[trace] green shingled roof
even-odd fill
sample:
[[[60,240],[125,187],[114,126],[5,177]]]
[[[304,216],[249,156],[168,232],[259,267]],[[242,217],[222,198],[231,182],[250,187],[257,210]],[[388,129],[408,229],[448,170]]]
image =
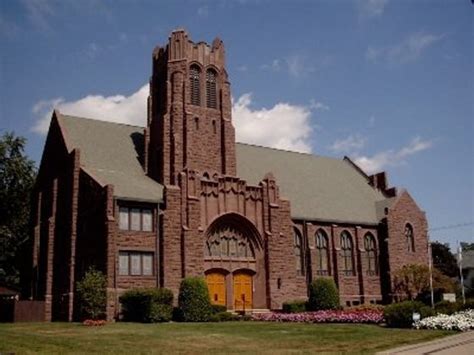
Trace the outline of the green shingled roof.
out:
[[[280,188],[280,195],[290,200],[292,217],[300,219],[377,224],[381,219],[380,209],[389,202],[382,193],[368,185],[367,178],[346,161],[342,160],[237,143],[236,147],[237,163],[237,175],[249,183],[256,186],[268,171],[273,173]],[[104,184],[113,184],[116,197],[124,199],[158,202],[162,200],[163,187],[144,174],[140,160],[143,153],[143,127],[132,126],[59,114],[58,117],[63,128],[69,149],[79,148],[81,152],[81,164]]]
[[[65,132],[64,132],[68,149],[80,148],[81,164],[98,179],[101,184],[114,184],[114,193],[117,198],[153,202],[162,201],[163,187],[145,175],[140,160],[143,155],[143,128],[139,127],[96,120],[75,117],[59,114],[58,119]]]

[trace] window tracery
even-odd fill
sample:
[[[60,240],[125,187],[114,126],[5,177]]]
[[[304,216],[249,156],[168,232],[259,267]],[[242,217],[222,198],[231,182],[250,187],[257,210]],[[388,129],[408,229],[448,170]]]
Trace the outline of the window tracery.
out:
[[[255,259],[255,252],[248,238],[239,231],[233,228],[226,228],[217,231],[209,237],[206,243],[206,256],[208,257],[224,259]]]

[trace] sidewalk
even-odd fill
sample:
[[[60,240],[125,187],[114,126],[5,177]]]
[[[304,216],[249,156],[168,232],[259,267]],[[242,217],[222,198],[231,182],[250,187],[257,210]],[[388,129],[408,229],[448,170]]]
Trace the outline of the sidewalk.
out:
[[[474,354],[474,330],[466,332],[424,343],[405,346],[381,352],[377,354],[402,354],[406,355],[425,354],[429,354],[444,355],[448,354],[465,355],[470,355]]]

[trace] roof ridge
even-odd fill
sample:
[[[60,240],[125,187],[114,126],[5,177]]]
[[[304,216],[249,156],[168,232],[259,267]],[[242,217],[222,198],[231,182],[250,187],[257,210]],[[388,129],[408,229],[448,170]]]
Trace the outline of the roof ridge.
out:
[[[266,149],[284,152],[297,154],[310,156],[314,157],[318,157],[327,158],[324,156],[318,155],[311,153],[302,152],[294,151],[286,149],[271,147],[256,144],[241,142],[236,142],[236,144],[244,145],[249,146],[260,148],[264,148]]]
[[[77,116],[68,114],[61,113],[62,118],[67,117],[77,119],[92,121],[101,122],[108,124],[117,125],[119,125],[131,127],[144,129],[146,127],[142,126],[139,126],[125,123],[110,121],[105,120],[101,119],[86,117]]]

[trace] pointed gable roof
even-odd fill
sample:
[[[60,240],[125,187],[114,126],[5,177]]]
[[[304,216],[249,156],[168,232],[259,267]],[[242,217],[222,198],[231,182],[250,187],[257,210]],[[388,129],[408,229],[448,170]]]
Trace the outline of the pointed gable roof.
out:
[[[380,191],[371,187],[368,183],[367,177],[345,160],[286,151],[246,144],[236,143],[237,175],[252,185],[258,185],[267,172],[271,172],[275,175],[277,183],[280,187],[280,195],[290,201],[292,218],[299,219],[366,224],[378,224],[381,218],[379,205],[385,205],[390,203]],[[156,202],[162,201],[163,193],[163,186],[144,174],[141,162],[143,154],[143,127],[128,125],[58,114],[58,118],[69,150],[76,148],[81,150],[81,165],[99,179],[101,184],[114,184],[114,192],[117,198],[123,199]]]

